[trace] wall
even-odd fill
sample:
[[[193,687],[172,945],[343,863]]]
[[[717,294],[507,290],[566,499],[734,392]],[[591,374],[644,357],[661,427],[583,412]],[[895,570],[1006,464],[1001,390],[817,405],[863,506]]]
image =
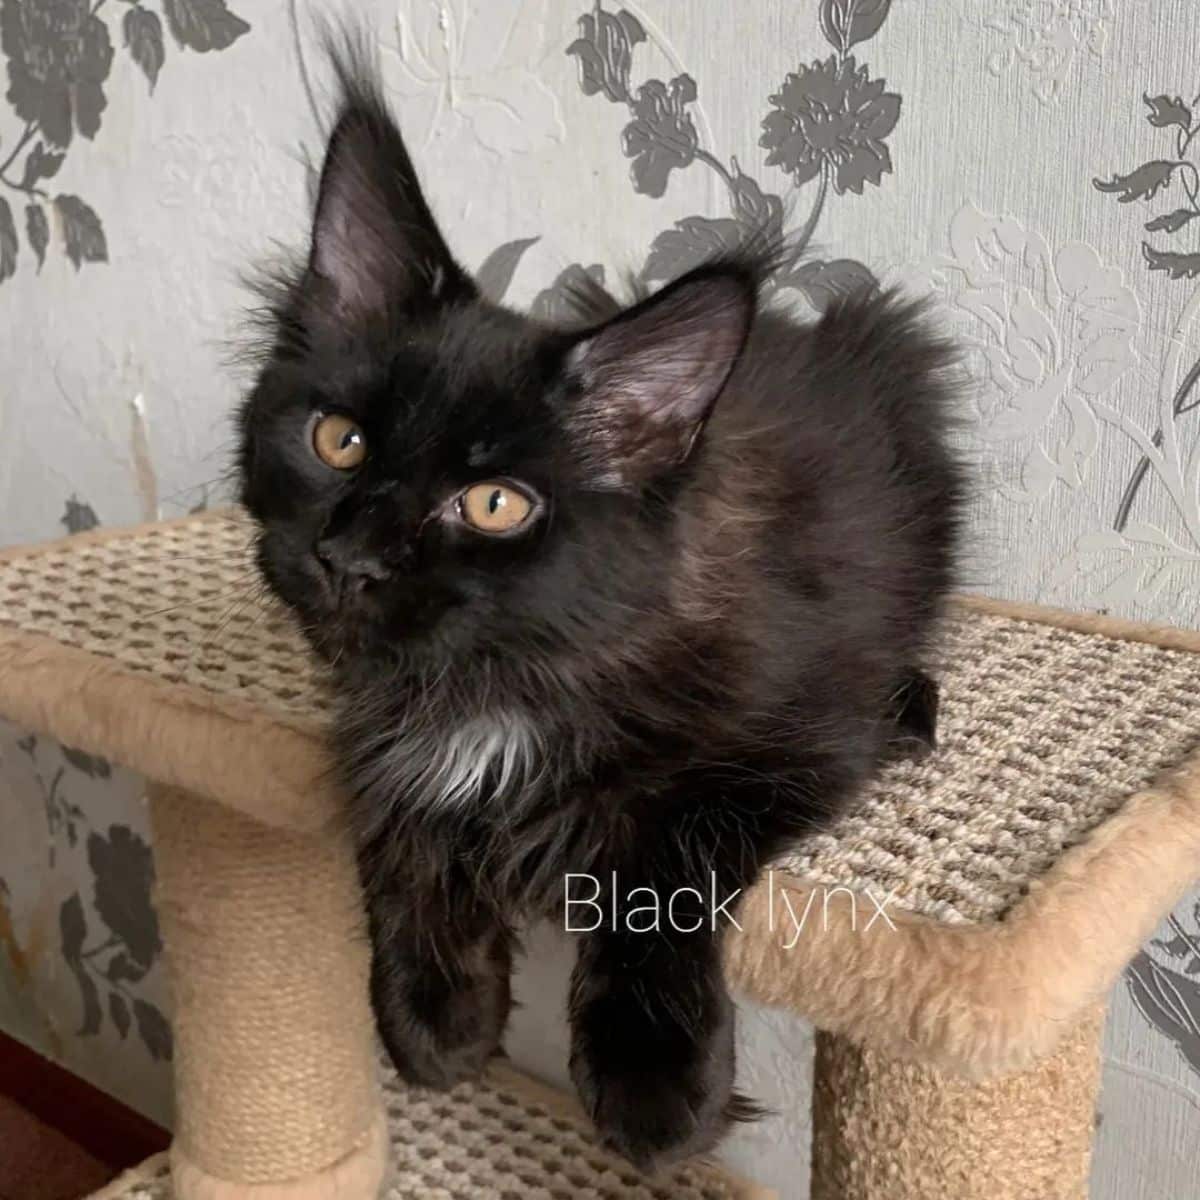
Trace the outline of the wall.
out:
[[[562,0],[399,0],[356,4],[378,30],[386,77],[435,205],[459,254],[497,294],[552,314],[573,272],[661,279],[758,221],[812,231],[817,255],[779,280],[779,299],[807,310],[870,274],[938,297],[942,314],[970,347],[974,380],[965,437],[979,465],[970,581],[991,593],[1195,625],[1200,614],[1200,283],[1200,102],[1194,54],[1200,22],[1191,0],[944,0],[747,0],[739,4]],[[219,495],[240,377],[225,365],[244,295],[236,279],[246,260],[302,233],[306,163],[324,90],[307,9],[230,0],[0,0],[0,47],[7,71],[0,132],[0,541],[18,542],[202,507]],[[0,744],[0,1023],[156,1115],[165,1112],[169,1051],[140,781],[106,765],[6,728]],[[1187,1196],[1200,1132],[1200,914],[1195,896],[1167,923],[1115,992],[1094,1197],[1157,1200]],[[808,1033],[800,1024],[760,1013],[746,1021],[753,1086],[795,1113],[806,1084]],[[808,1148],[798,1132],[770,1122],[744,1134],[733,1155],[795,1196]],[[513,1037],[546,1071],[544,1002]]]

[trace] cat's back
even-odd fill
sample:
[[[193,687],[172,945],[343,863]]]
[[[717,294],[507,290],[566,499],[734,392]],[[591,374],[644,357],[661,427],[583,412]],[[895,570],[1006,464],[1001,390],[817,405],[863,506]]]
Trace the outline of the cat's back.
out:
[[[769,310],[760,315],[708,427],[704,486],[726,491],[729,485],[749,488],[750,499],[783,504],[785,520],[808,526],[819,511],[828,521],[847,505],[857,526],[870,527],[873,512],[884,527],[894,524],[886,514],[928,505],[956,512],[962,499],[962,471],[951,448],[958,399],[953,382],[954,346],[937,335],[924,305],[873,289],[835,304],[812,324]]]
[[[936,333],[925,304],[873,289],[840,301],[811,323],[769,309],[758,316],[742,356],[713,415],[712,432],[719,439],[754,444],[760,452],[842,447],[851,438],[860,452],[887,461],[894,452],[908,465],[923,452],[930,452],[933,467],[955,421],[956,398],[950,379],[955,347]],[[825,463],[829,468],[850,466],[851,457]]]
[[[839,303],[810,324],[770,311],[761,314],[708,426],[694,481],[686,536],[689,556],[723,603],[723,613],[764,645],[808,645],[819,656],[836,641],[848,662],[889,657],[888,643],[903,655],[920,645],[942,595],[952,586],[965,478],[950,444],[957,400],[951,381],[952,349],[934,333],[924,308],[885,293],[870,292]]]

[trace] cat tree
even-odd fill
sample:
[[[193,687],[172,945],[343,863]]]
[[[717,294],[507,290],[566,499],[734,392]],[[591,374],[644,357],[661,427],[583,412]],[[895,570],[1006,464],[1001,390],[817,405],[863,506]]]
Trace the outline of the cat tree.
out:
[[[981,601],[961,601],[945,622],[941,751],[921,764],[897,763],[853,812],[786,861],[746,899],[728,947],[728,976],[741,993],[811,1018],[817,1026],[813,1188],[815,1200],[1006,1200],[1081,1200],[1086,1196],[1103,1000],[1123,966],[1200,871],[1200,760],[1191,756],[1200,686],[1200,634]],[[181,1200],[365,1200],[380,1193],[389,1156],[395,1162],[391,1196],[491,1197],[510,1193],[703,1200],[756,1194],[754,1188],[705,1166],[647,1184],[593,1144],[578,1112],[505,1067],[447,1097],[379,1085],[366,988],[366,945],[350,852],[336,822],[337,798],[322,743],[329,704],[299,639],[283,615],[255,599],[246,526],[232,514],[213,514],[114,533],[94,533],[0,556],[0,716],[140,771],[149,781],[161,923],[172,969],[177,1120],[168,1170]],[[155,1200],[169,1194],[166,1164],[156,1161],[106,1194]]]

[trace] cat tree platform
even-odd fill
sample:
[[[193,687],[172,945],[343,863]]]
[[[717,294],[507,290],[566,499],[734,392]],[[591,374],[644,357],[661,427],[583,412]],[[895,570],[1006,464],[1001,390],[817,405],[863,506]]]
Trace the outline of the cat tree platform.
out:
[[[503,1062],[495,1062],[479,1083],[458,1085],[451,1093],[421,1092],[403,1087],[386,1064],[381,1064],[382,1092],[393,1155],[385,1194],[391,1200],[717,1200],[773,1200],[771,1194],[710,1167],[697,1165],[677,1169],[652,1182],[638,1175],[628,1164],[597,1146],[585,1114],[572,1099],[517,1072]],[[89,1200],[172,1200],[180,1193],[173,1187],[171,1154],[158,1154],[92,1196]],[[347,1191],[333,1194],[350,1198],[359,1193]]]
[[[927,761],[893,765],[856,810],[784,862],[745,899],[728,951],[728,976],[739,993],[811,1018],[818,1028],[812,1190],[816,1200],[1082,1200],[1086,1195],[1103,1001],[1123,967],[1200,871],[1200,634],[965,599],[945,619],[939,752]],[[593,1147],[575,1116],[550,1116],[507,1074],[444,1098],[379,1086],[366,988],[367,951],[350,850],[337,825],[338,801],[323,743],[329,704],[295,629],[263,596],[250,564],[248,527],[232,514],[212,514],[115,533],[92,533],[0,556],[0,716],[141,772],[149,782],[158,880],[157,904],[172,973],[177,1119],[170,1163],[175,1196],[188,1200],[368,1200],[381,1192],[390,1145],[397,1171],[391,1197],[744,1196],[747,1188],[708,1168],[648,1185]],[[160,1163],[110,1196],[165,1196]],[[493,1120],[499,1093],[513,1100],[508,1119]],[[420,1176],[434,1157],[463,1167]]]

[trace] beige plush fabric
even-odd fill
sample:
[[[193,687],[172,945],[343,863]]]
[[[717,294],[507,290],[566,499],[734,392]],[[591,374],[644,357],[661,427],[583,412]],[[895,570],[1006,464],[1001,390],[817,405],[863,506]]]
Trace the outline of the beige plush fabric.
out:
[[[1027,1072],[977,1085],[948,1077],[927,1066],[891,1059],[830,1034],[818,1033],[815,1070],[812,1200],[1087,1200],[1095,1101],[1100,1079],[1100,1036],[1104,1013],[1097,1008],[1070,1031],[1054,1054]]]
[[[753,889],[738,915],[743,928],[727,942],[727,969],[732,981],[760,1002],[800,1010],[822,1029],[838,1032],[899,1059],[921,1062],[976,1079],[1024,1068],[1049,1052],[1091,1005],[1101,1002],[1130,958],[1200,873],[1200,761],[1193,757],[1134,796],[1042,876],[1029,882],[1027,895],[1000,919],[966,925],[889,909],[888,919],[875,918],[875,903],[863,904],[858,895],[779,875]],[[779,918],[786,892],[792,912],[810,915],[800,936]]]
[[[479,1084],[463,1084],[447,1095],[406,1088],[386,1071],[384,1092],[394,1167],[382,1200],[770,1200],[773,1193],[736,1179],[710,1165],[694,1164],[648,1179],[637,1174],[625,1162],[599,1147],[585,1118],[571,1099],[526,1077],[506,1064],[496,1063]],[[92,1200],[172,1200],[170,1165],[161,1154],[98,1193]]]

